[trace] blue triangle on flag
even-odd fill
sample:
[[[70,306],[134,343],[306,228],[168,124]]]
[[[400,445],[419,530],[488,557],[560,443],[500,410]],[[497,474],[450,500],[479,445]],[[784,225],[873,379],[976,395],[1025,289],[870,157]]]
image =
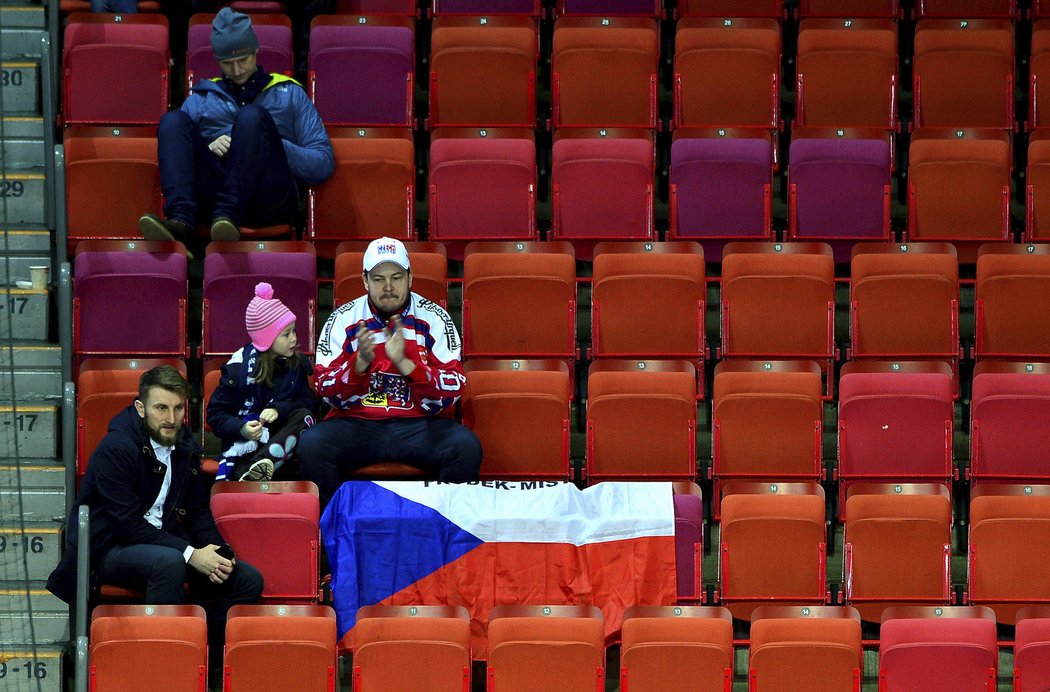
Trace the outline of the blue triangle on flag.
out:
[[[461,557],[484,542],[435,510],[405,498],[370,481],[348,481],[337,491],[321,518],[321,531],[332,574],[331,585],[340,639],[352,627],[358,607],[378,603]]]

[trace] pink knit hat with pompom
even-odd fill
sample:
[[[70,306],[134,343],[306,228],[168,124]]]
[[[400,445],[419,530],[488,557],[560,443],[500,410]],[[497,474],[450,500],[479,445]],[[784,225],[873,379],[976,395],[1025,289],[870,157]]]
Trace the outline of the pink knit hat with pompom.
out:
[[[261,282],[255,287],[255,296],[248,305],[245,317],[245,324],[253,345],[260,351],[265,351],[269,349],[278,335],[289,325],[296,322],[296,317],[280,300],[273,298],[273,288],[269,283]]]

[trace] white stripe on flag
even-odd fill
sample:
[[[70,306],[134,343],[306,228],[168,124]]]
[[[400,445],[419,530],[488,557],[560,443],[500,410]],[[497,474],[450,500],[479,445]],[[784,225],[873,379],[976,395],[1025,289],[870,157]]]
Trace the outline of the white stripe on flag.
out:
[[[407,499],[435,510],[465,530],[487,542],[516,542],[586,544],[646,537],[673,536],[675,531],[671,483],[667,482],[603,482],[581,491],[570,483],[551,484],[514,481],[487,481],[483,484],[446,484],[433,482],[395,481],[376,484]]]

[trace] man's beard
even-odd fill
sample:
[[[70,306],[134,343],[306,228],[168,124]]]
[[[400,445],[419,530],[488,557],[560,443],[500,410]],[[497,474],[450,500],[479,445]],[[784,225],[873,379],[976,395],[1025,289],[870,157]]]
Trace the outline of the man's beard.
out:
[[[181,429],[181,423],[176,425],[170,434],[172,439],[166,439],[163,435],[167,432],[159,428],[155,429],[144,419],[144,428],[151,440],[163,446],[173,446],[178,439],[178,435]]]

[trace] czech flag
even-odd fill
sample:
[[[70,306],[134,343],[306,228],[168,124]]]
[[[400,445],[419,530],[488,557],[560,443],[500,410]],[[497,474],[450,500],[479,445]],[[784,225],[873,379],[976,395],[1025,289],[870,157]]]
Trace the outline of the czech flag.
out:
[[[349,649],[357,608],[367,605],[464,605],[471,614],[474,658],[486,658],[485,634],[490,610],[497,604],[557,605],[592,604],[602,609],[608,641],[617,640],[624,610],[631,605],[671,605],[676,602],[675,525],[671,484],[662,482],[628,483],[603,482],[581,491],[571,483],[538,481],[485,481],[470,483],[352,481],[343,484],[321,517],[321,529],[332,573],[331,584],[342,648]]]

